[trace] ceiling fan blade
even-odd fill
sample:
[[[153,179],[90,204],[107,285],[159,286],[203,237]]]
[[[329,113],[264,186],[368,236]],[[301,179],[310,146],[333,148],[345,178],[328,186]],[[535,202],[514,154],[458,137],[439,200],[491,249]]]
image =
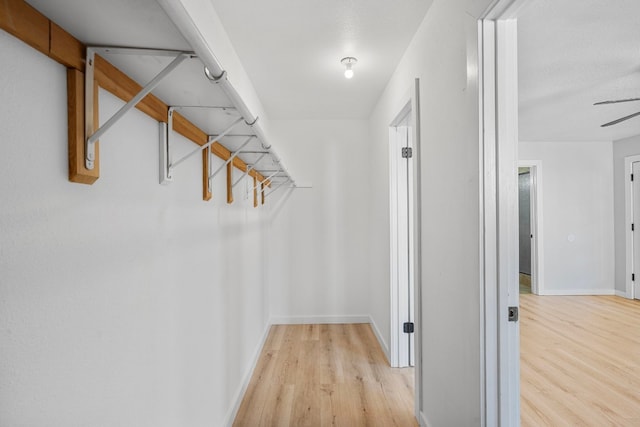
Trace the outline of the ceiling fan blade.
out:
[[[603,101],[592,104],[594,105],[598,105],[613,104],[618,103],[629,102],[640,101],[640,98],[631,98],[627,99],[615,100]]]
[[[606,123],[600,126],[602,127],[606,127],[614,125],[627,120],[633,118],[637,116],[640,116],[640,112],[636,112],[636,113],[620,118],[611,122]]]

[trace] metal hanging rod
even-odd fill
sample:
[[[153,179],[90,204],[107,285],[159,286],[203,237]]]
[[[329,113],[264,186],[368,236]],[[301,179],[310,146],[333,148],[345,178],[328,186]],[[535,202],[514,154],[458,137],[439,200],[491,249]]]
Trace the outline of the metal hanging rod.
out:
[[[240,115],[250,122],[254,116],[235,88],[230,83],[227,73],[222,67],[200,30],[195,24],[192,17],[180,3],[172,0],[157,0],[160,5],[171,18],[174,23],[179,29],[189,44],[197,53],[200,59],[208,71],[207,76],[213,84],[217,84],[227,96],[231,103],[238,108]],[[271,151],[272,156],[276,158],[278,157],[267,140],[263,131],[258,123],[252,130],[260,141],[264,149]],[[279,166],[286,171],[286,167],[280,162]],[[291,177],[288,171],[287,176]],[[292,180],[295,186],[295,180]]]
[[[268,154],[271,152],[267,151],[257,151],[245,150],[244,149],[243,154]]]
[[[245,142],[240,146],[238,150],[234,151],[228,159],[214,172],[208,176],[209,180],[212,180],[219,172],[236,158],[238,154],[240,154],[242,148],[248,144],[255,136],[250,136],[252,137],[247,138]]]
[[[249,175],[250,171],[254,169],[255,165],[259,163],[268,153],[269,152],[263,152],[263,154],[252,164],[247,166],[244,176],[242,176],[235,181],[232,185],[232,189],[233,188],[244,178]]]
[[[90,170],[94,169],[95,155],[95,142],[121,118],[161,83],[163,79],[167,76],[186,59],[197,57],[193,52],[130,48],[110,47],[87,47],[85,78],[85,132],[88,136],[85,143],[85,167]],[[93,123],[94,86],[95,68],[95,56],[97,52],[105,54],[120,54],[166,56],[174,57],[173,61],[162,70],[129,101],[123,106],[105,123],[94,132]]]

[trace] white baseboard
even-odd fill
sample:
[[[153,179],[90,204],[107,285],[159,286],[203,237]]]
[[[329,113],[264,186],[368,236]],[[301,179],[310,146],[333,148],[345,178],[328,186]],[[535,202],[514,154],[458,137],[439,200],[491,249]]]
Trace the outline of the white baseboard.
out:
[[[328,316],[294,316],[272,317],[270,321],[271,325],[280,324],[341,324],[364,323],[370,323],[370,317],[367,315],[335,315],[337,316],[330,315]]]
[[[271,326],[271,322],[267,322],[260,340],[254,351],[254,354],[251,360],[248,368],[242,380],[240,387],[236,393],[233,400],[234,404],[227,416],[224,423],[225,426],[231,427],[236,417],[254,371],[256,367],[261,353],[267,338]]]
[[[615,295],[619,297],[628,298],[626,291],[623,291],[615,290]]]
[[[539,295],[556,296],[569,296],[592,295],[615,295],[615,289],[566,289],[564,290],[545,290]]]
[[[425,414],[422,412],[420,412],[419,417],[419,421],[420,427],[427,427],[431,425],[431,424],[428,423]]]
[[[370,315],[369,317],[369,322],[376,337],[386,357],[388,363],[390,360],[390,351],[388,346],[382,335],[379,330],[374,320]]]

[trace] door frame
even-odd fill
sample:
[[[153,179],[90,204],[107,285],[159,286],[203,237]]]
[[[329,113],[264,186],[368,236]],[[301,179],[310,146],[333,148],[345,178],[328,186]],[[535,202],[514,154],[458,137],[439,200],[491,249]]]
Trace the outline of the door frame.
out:
[[[625,204],[625,242],[626,248],[625,275],[626,293],[625,297],[629,299],[635,299],[634,283],[631,279],[633,273],[640,274],[640,272],[634,272],[634,251],[640,251],[640,248],[634,248],[633,239],[633,233],[629,225],[634,223],[634,217],[633,206],[634,202],[633,185],[630,179],[633,163],[640,162],[640,155],[633,155],[624,158]]]
[[[412,129],[413,133],[411,141],[413,146],[413,220],[413,257],[412,264],[413,268],[414,310],[414,388],[414,414],[417,420],[421,420],[423,387],[423,352],[420,326],[422,321],[422,297],[421,288],[422,284],[421,243],[422,228],[421,223],[422,216],[421,177],[421,154],[420,143],[421,139],[420,84],[420,78],[415,78],[398,107],[398,111],[402,112],[402,109],[410,105]]]
[[[538,295],[545,295],[543,270],[544,272],[543,243],[544,236],[543,227],[542,193],[543,189],[542,182],[542,162],[538,160],[522,160],[518,162],[518,167],[528,167],[530,172],[531,185],[530,194],[530,211],[531,233],[533,237],[531,240],[531,251],[532,293]]]
[[[415,144],[413,140],[414,118],[412,112],[412,102],[410,98],[389,125],[389,171],[390,193],[390,298],[391,302],[390,313],[390,338],[389,361],[392,368],[411,366],[411,359],[415,358],[415,339],[411,339],[411,335],[401,332],[403,322],[415,321],[412,315],[415,305],[413,292],[409,289],[401,289],[401,272],[406,269],[406,278],[409,283],[409,288],[415,289],[415,278],[412,274],[415,266],[414,247],[415,249],[414,228],[415,218],[412,211],[415,198],[413,176],[413,168],[411,162],[406,162],[408,167],[407,174],[409,179],[405,187],[407,200],[403,207],[399,202],[400,196],[399,187],[400,177],[399,172],[403,160],[400,156],[400,143],[405,141],[405,137],[401,137],[397,132],[397,128],[407,121],[406,127],[410,133],[406,135],[407,146],[414,150]],[[402,221],[399,216],[400,212],[406,213],[407,219],[406,241],[399,243],[402,239],[400,229]],[[407,303],[414,303],[410,310]],[[414,358],[410,353],[410,348],[414,353]]]
[[[507,427],[520,425],[520,374],[519,323],[508,320],[510,307],[518,308],[519,296],[518,271],[518,199],[517,176],[518,150],[518,83],[517,60],[517,16],[528,0],[495,0],[478,21],[479,59],[479,88],[480,192],[481,327],[481,376],[483,386],[481,392],[481,425]]]

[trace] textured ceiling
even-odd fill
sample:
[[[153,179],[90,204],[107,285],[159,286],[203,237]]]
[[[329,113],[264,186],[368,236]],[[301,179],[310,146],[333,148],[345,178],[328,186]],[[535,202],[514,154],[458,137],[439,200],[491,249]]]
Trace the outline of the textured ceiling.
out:
[[[367,118],[432,2],[431,0],[335,0],[313,1],[287,0],[211,0],[269,116],[276,119],[334,119]],[[358,59],[353,80],[344,79],[340,58],[351,55]]]
[[[640,97],[640,0],[604,0],[531,0],[518,19],[519,67],[519,111],[520,139],[530,141],[572,141],[615,140],[640,134],[640,116],[609,128],[601,128],[600,124],[640,111],[640,102],[593,106],[597,101]]]

